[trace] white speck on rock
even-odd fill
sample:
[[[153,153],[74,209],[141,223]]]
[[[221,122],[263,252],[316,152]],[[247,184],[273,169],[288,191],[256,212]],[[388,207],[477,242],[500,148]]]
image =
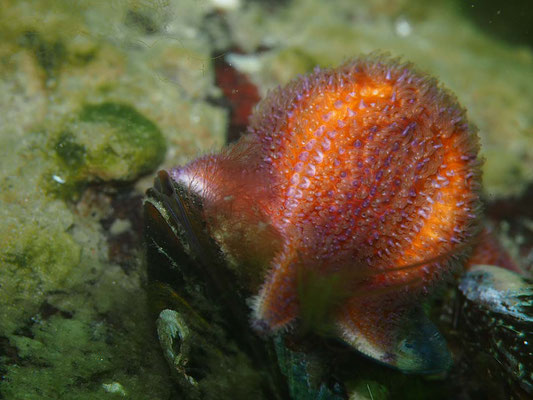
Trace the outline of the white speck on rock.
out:
[[[105,384],[107,383],[102,384],[103,389],[107,391],[105,392],[112,393],[116,393],[121,395],[124,397],[126,396],[126,392],[124,388],[120,383],[116,382],[111,382],[113,383]]]
[[[409,36],[412,32],[412,28],[410,24],[407,20],[402,17],[401,17],[396,21],[395,26],[395,31],[397,35],[401,37],[405,37]]]

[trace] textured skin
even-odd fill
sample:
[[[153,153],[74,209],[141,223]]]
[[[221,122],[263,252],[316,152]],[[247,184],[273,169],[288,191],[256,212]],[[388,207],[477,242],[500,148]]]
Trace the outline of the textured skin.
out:
[[[462,258],[471,237],[475,234],[478,215],[479,162],[477,137],[453,95],[439,87],[436,81],[413,70],[412,66],[380,55],[350,61],[337,69],[317,70],[269,94],[259,105],[251,120],[249,131],[238,143],[219,154],[204,157],[170,172],[175,180],[187,185],[204,199],[206,219],[215,238],[235,264],[256,264],[263,268],[257,271],[263,281],[255,303],[254,318],[256,328],[268,332],[287,326],[310,310],[302,294],[317,281],[334,287],[332,296],[325,299],[326,313],[345,340],[372,357],[391,362],[387,353],[398,339],[392,332],[400,330],[412,304],[451,268],[451,260]]]

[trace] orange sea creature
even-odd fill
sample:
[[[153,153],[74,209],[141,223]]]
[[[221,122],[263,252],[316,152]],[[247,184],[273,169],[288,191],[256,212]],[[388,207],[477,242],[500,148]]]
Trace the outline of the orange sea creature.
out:
[[[335,69],[319,69],[271,92],[257,107],[246,135],[219,153],[207,155],[168,172],[173,184],[199,199],[208,232],[220,248],[229,266],[240,275],[257,294],[253,303],[252,323],[256,330],[265,333],[296,327],[333,333],[367,356],[407,372],[438,372],[447,368],[451,362],[445,341],[420,308],[422,296],[452,270],[453,265],[463,262],[470,248],[470,241],[477,231],[480,175],[477,135],[454,96],[411,65],[379,55],[354,59]],[[194,232],[189,230],[190,246],[194,251]]]

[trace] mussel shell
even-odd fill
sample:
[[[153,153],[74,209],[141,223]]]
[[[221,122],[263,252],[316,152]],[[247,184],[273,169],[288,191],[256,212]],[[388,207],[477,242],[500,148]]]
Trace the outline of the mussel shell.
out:
[[[145,224],[145,236],[148,247],[148,260],[164,255],[171,264],[185,265],[192,260],[207,265],[220,262],[221,254],[215,242],[210,239],[203,216],[201,199],[192,192],[172,180],[167,171],[160,170],[154,181],[154,186],[147,191],[147,197],[144,204]],[[155,272],[152,267],[149,272]]]
[[[533,394],[533,285],[531,281],[511,271],[491,265],[476,265],[466,272],[459,285],[460,309],[458,313],[458,328],[464,341],[465,348],[477,363],[481,358],[487,361],[485,368],[502,379],[506,387],[503,397],[528,398]]]
[[[162,348],[184,399],[195,399],[213,395],[213,381],[227,384],[225,391],[221,389],[216,398],[234,398],[235,393],[250,393],[249,398],[279,399],[286,398],[287,387],[279,369],[272,344],[257,337],[250,328],[247,300],[251,295],[241,286],[232,271],[227,266],[223,254],[217,244],[211,237],[203,214],[202,199],[188,188],[172,179],[168,172],[163,170],[158,172],[153,185],[147,192],[144,208],[147,272],[149,283],[148,291],[158,330]],[[189,334],[183,335],[175,329],[176,321],[183,327],[188,327]],[[247,385],[236,386],[230,382],[240,379],[250,380]],[[231,363],[238,358],[242,365],[238,368]]]

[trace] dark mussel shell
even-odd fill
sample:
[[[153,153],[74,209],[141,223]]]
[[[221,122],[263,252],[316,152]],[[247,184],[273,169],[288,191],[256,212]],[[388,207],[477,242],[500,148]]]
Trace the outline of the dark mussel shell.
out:
[[[153,187],[148,190],[144,205],[146,255],[151,305],[157,318],[157,329],[160,342],[177,383],[181,398],[188,399],[221,398],[237,398],[280,399],[287,398],[287,388],[278,366],[272,343],[262,340],[251,332],[248,318],[249,312],[246,300],[251,294],[241,288],[231,270],[226,267],[223,255],[216,243],[210,236],[202,211],[202,199],[182,185],[173,181],[167,171],[158,171]]]
[[[533,283],[518,274],[499,267],[488,265],[475,265],[464,274],[459,285],[459,305],[456,317],[457,323],[456,328],[462,339],[463,345],[471,364],[480,374],[488,378],[486,384],[495,388],[488,390],[494,398],[506,399],[510,398],[523,399],[530,398],[533,394]]]

